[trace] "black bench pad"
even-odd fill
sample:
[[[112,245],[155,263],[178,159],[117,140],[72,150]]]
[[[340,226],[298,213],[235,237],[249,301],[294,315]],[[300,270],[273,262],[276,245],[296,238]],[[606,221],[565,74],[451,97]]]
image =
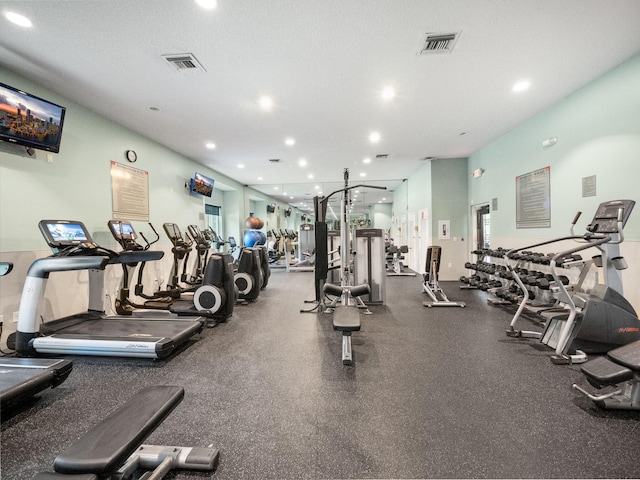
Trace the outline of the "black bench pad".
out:
[[[589,361],[582,366],[581,370],[585,375],[590,383],[597,388],[607,385],[615,385],[633,378],[634,372],[622,365],[615,363],[606,357],[599,357]]]
[[[43,472],[35,475],[31,480],[98,480],[97,476],[93,474],[88,474],[68,475],[56,473]]]
[[[620,364],[634,371],[640,370],[640,341],[636,341],[610,351],[607,355],[610,358],[615,362]]]
[[[99,475],[109,474],[117,470],[138,447],[184,398],[184,388],[172,386],[157,386],[143,389],[82,437],[73,445],[54,460],[54,468],[56,472],[69,474],[88,473]]]
[[[344,306],[339,306],[333,313],[333,326],[334,330],[346,332],[359,331],[361,326],[359,311],[356,307]]]

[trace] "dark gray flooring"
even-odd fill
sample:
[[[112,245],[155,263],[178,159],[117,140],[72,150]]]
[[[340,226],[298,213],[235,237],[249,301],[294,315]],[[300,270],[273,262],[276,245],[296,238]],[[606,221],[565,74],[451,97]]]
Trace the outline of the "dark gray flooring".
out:
[[[313,274],[274,271],[269,285],[255,304],[237,307],[233,319],[204,333],[177,356],[161,361],[74,357],[74,370],[64,385],[43,393],[37,401],[15,414],[4,412],[1,442],[2,479],[27,479],[39,471],[50,469],[54,456],[140,388],[147,385],[178,385],[186,387],[185,400],[149,439],[147,443],[206,446],[211,443],[221,449],[221,463],[213,479],[384,478],[639,478],[640,413],[600,411],[570,388],[573,382],[585,383],[578,366],[552,366],[548,351],[533,342],[507,338],[504,333],[511,316],[507,311],[487,305],[485,292],[460,290],[455,282],[443,283],[451,299],[467,301],[467,308],[424,308],[419,276],[387,278],[387,306],[372,307],[374,315],[362,316],[363,330],[352,337],[356,367],[341,365],[341,336],[332,330],[330,316],[298,313],[313,296]],[[170,478],[186,479],[207,478],[211,475],[177,471]]]

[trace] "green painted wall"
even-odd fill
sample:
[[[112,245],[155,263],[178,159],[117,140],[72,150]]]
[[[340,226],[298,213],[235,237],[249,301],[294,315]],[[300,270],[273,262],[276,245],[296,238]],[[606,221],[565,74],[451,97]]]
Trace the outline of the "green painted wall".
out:
[[[474,154],[469,159],[469,172],[482,167],[486,173],[481,177],[470,181],[469,204],[490,203],[492,198],[498,198],[498,210],[491,214],[491,227],[494,238],[554,238],[565,234],[576,211],[585,212],[578,225],[581,229],[589,222],[598,204],[603,201],[620,198],[640,200],[638,184],[640,180],[640,54],[618,67]],[[517,229],[515,223],[516,208],[515,177],[548,166],[551,173],[551,228]],[[628,240],[640,240],[640,212],[635,212],[625,231]],[[582,178],[594,175],[597,179],[597,196],[582,198]],[[558,141],[553,147],[542,147],[542,141],[551,137],[557,137]]]
[[[640,53],[482,149],[469,158],[468,173],[480,167],[486,171],[482,177],[469,179],[469,205],[488,203],[496,197],[499,207],[491,212],[491,246],[510,248],[568,235],[571,220],[577,211],[584,212],[574,230],[580,235],[591,220],[598,205],[605,200],[630,199],[640,203]],[[515,176],[550,166],[550,192],[551,228],[516,229],[516,207]],[[622,272],[625,295],[636,309],[640,308],[640,205],[636,205],[625,228],[625,240],[620,250],[630,266]],[[583,177],[596,176],[596,195],[583,197],[582,186]],[[572,244],[548,246],[546,252],[571,248]],[[552,137],[559,139],[555,145],[545,148],[541,142]],[[598,253],[595,249],[581,254],[587,258]]]
[[[0,252],[39,250],[46,247],[37,228],[40,219],[75,219],[83,221],[89,230],[110,242],[106,225],[112,214],[110,161],[126,164],[124,153],[127,149],[135,149],[139,156],[134,166],[149,173],[149,191],[150,221],[160,228],[163,222],[174,222],[180,225],[197,224],[203,226],[204,202],[221,206],[224,219],[224,235],[241,238],[245,218],[249,212],[249,195],[262,205],[276,201],[261,193],[245,187],[227,177],[104,118],[85,108],[5,69],[0,68],[1,81],[67,107],[60,154],[49,154],[53,162],[48,163],[46,153],[38,150],[33,158],[28,156],[23,148],[0,141]],[[235,190],[227,191],[215,190],[212,199],[189,194],[184,186],[197,170]]]

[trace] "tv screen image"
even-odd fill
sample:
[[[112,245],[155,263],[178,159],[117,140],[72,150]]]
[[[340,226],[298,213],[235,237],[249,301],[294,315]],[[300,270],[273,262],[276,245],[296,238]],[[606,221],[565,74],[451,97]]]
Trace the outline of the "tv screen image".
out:
[[[60,144],[65,113],[65,108],[13,87],[0,83],[0,140],[32,148],[58,153],[60,148]]]
[[[191,181],[191,192],[209,197],[211,197],[214,185],[214,180],[210,178],[196,172],[193,179]]]
[[[84,242],[89,240],[83,225],[79,223],[45,223],[52,240],[57,243]]]

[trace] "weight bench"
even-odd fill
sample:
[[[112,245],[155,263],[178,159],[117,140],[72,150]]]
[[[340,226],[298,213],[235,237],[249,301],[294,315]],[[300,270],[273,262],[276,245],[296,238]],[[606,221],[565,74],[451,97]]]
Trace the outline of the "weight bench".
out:
[[[343,365],[353,365],[353,358],[351,340],[352,331],[360,331],[361,327],[359,309],[349,305],[349,303],[364,304],[359,297],[370,293],[370,288],[368,284],[364,284],[351,287],[342,287],[334,284],[326,283],[323,289],[326,294],[335,295],[334,301],[330,304],[325,312],[333,312],[333,326],[334,330],[342,332],[342,361]],[[336,308],[338,301],[345,296],[345,305]]]
[[[594,401],[597,406],[606,409],[629,410],[640,410],[640,351],[640,341],[636,341],[610,351],[606,356],[596,358],[585,363],[581,368],[589,383],[597,389],[623,384],[622,387],[610,393],[601,395],[593,395],[576,384],[572,387]]]
[[[110,478],[129,478],[137,469],[154,470],[146,478],[161,479],[172,469],[215,470],[219,461],[219,450],[210,447],[205,448],[141,445],[144,440],[154,431],[183,399],[185,389],[168,385],[144,388],[87,433],[63,453],[57,456],[54,462],[55,473],[38,473],[33,480],[88,480]]]

